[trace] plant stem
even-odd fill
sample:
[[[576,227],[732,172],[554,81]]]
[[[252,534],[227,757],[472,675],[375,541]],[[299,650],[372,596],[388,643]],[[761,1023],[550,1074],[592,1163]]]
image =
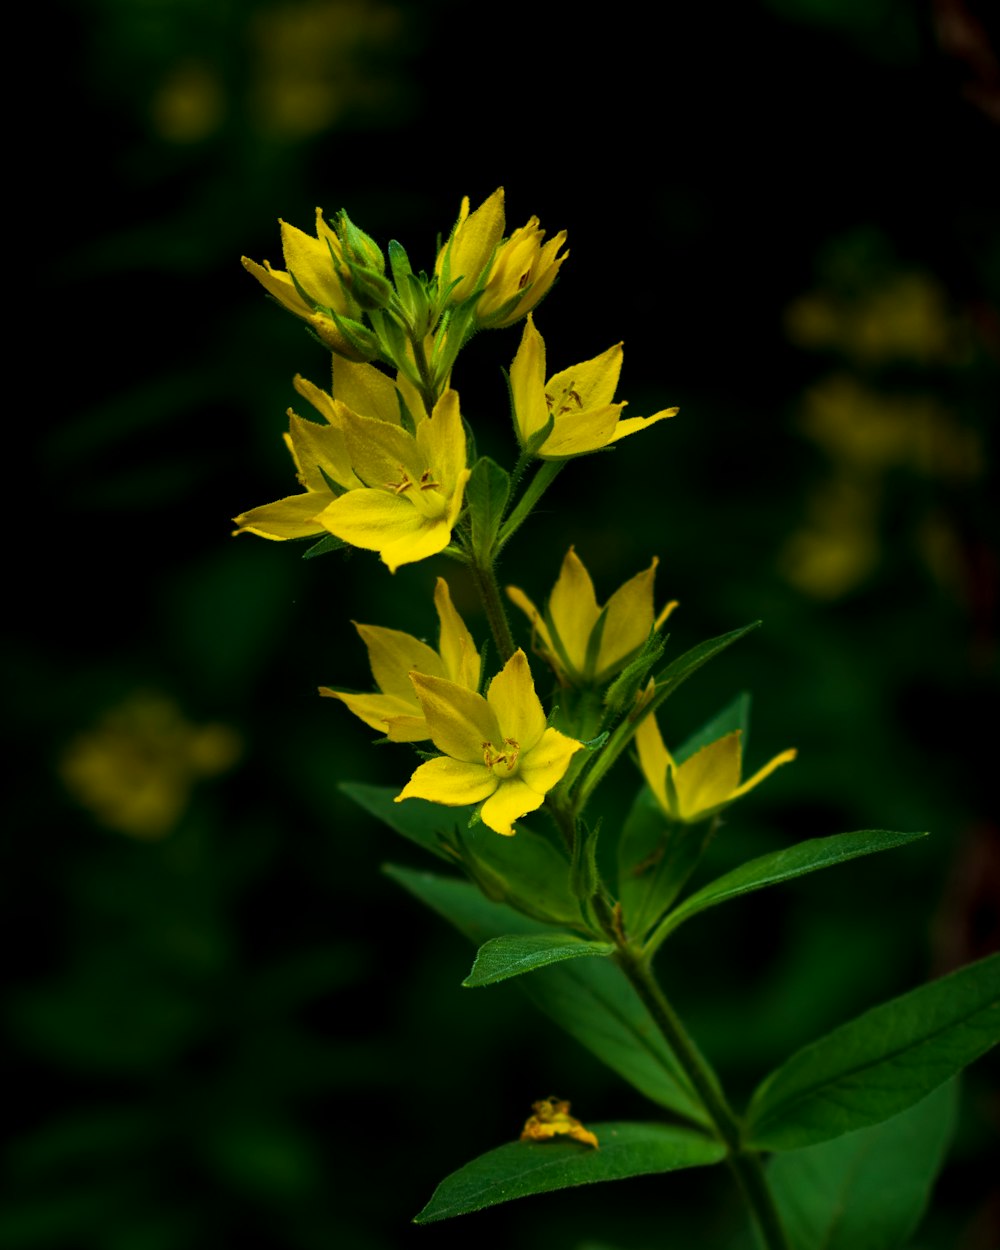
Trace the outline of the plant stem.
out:
[[[728,1161],[765,1247],[769,1250],[790,1250],[778,1213],[757,1153],[742,1149],[739,1121],[730,1108],[714,1071],[701,1054],[663,993],[647,961],[630,947],[621,947],[615,959],[646,1006],[693,1088],[702,1102],[719,1136],[729,1151]]]
[[[473,555],[469,562],[491,630],[494,640],[503,664],[513,655],[516,649],[500,591],[492,561],[482,563],[477,555]]]

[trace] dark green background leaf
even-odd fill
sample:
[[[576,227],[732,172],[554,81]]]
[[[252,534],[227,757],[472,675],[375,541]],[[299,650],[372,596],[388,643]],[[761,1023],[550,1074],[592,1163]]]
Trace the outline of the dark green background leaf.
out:
[[[489,940],[478,951],[471,972],[462,983],[466,988],[493,984],[556,963],[581,957],[607,956],[614,952],[614,945],[608,942],[586,941],[571,934],[551,933],[547,934],[505,935]]]
[[[598,1150],[572,1141],[513,1142],[488,1152],[444,1179],[414,1222],[426,1223],[470,1212],[516,1198],[589,1183],[715,1164],[725,1157],[725,1148],[719,1143],[692,1131],[665,1125],[618,1122],[589,1125],[600,1142]]]
[[[773,1156],[767,1172],[783,1224],[795,1250],[896,1250],[907,1242],[919,1223],[952,1134],[957,1100],[957,1084],[951,1081],[908,1110],[877,1125],[814,1146]]]
[[[750,1145],[769,1150],[788,1150],[824,1141],[885,1120],[914,1104],[1000,1040],[1000,955],[993,955],[870,1010],[793,1055],[757,1089],[749,1108],[747,1138]]]

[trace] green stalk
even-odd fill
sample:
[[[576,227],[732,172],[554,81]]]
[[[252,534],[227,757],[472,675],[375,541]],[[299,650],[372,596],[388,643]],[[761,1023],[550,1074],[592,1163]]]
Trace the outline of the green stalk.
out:
[[[701,1054],[663,993],[648,962],[629,947],[621,947],[615,957],[623,972],[640,996],[706,1110],[719,1137],[729,1150],[728,1161],[766,1250],[791,1250],[762,1167],[759,1154],[743,1150],[739,1122],[729,1106],[714,1071]]]
[[[488,619],[493,637],[503,664],[513,655],[516,649],[496,576],[493,561],[483,563],[477,555],[473,554],[469,561],[483,607]]]

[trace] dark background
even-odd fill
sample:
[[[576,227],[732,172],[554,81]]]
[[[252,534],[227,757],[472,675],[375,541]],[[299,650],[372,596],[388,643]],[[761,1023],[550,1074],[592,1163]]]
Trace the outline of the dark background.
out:
[[[647,1117],[650,1107],[506,988],[461,991],[472,951],[378,873],[387,858],[416,865],[419,853],[356,811],[337,789],[346,778],[400,785],[413,761],[404,748],[370,750],[368,731],[314,688],[370,681],[352,619],[432,634],[433,561],[390,574],[367,552],[302,563],[302,546],[229,538],[231,515],[294,489],[281,437],[296,370],[325,385],[327,355],[240,270],[240,254],[280,263],[277,216],[311,230],[314,206],[343,208],[380,242],[396,236],[427,267],[464,194],[477,203],[504,184],[510,230],[535,212],[549,231],[567,228],[572,256],[538,318],[556,369],[627,341],[621,392],[637,415],[679,403],[678,418],[566,471],[510,550],[500,574],[542,600],[573,541],[604,597],[658,554],[658,597],[682,600],[671,629],[677,650],[762,616],[766,625],[684,688],[662,720],[675,743],[744,687],[756,696],[750,768],[793,744],[801,757],[730,813],[711,871],[803,837],[864,827],[932,830],[927,842],[725,908],[683,930],[662,954],[664,983],[739,1097],[788,1052],[856,1011],[997,947],[995,456],[1000,267],[998,70],[982,3],[800,0],[664,8],[660,29],[627,0],[590,22],[558,6],[489,10],[442,0],[77,1],[36,14],[37,77],[18,118],[7,296],[25,331],[7,368],[16,378],[13,592],[4,647],[8,739],[3,885],[5,1059],[4,1246],[92,1250],[456,1246],[488,1236],[529,1249],[726,1245],[741,1219],[725,1175],[693,1173],[535,1199],[425,1230],[407,1224],[445,1173],[516,1134],[534,1099],[555,1091],[586,1120]],[[932,1250],[990,1250],[998,1236],[984,1153],[1000,1117],[988,1060],[969,1073],[952,1160],[918,1244]],[[513,446],[500,371],[514,354],[520,330],[482,336],[466,350],[455,379],[483,449],[510,464]],[[625,763],[604,804],[610,822],[637,786]],[[458,575],[452,589],[478,638],[486,628]]]

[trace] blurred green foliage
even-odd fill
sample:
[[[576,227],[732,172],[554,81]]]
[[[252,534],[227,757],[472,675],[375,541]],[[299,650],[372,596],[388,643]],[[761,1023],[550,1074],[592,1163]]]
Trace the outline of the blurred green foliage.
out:
[[[322,683],[366,688],[369,674],[349,618],[430,634],[432,568],[406,567],[393,577],[363,552],[302,563],[298,546],[229,539],[229,516],[290,489],[291,474],[280,436],[296,370],[323,384],[326,355],[240,271],[239,254],[278,259],[277,216],[306,226],[316,203],[350,212],[380,242],[395,234],[427,265],[461,198],[506,185],[510,217],[568,230],[573,256],[538,319],[554,361],[582,360],[625,337],[624,393],[638,413],[677,403],[682,413],[632,446],[573,465],[511,546],[502,571],[540,601],[573,541],[603,596],[659,554],[659,594],[680,599],[670,653],[761,616],[766,626],[692,681],[670,706],[675,743],[745,687],[755,694],[750,767],[791,743],[800,760],[735,811],[705,864],[706,877],[798,838],[868,827],[932,830],[927,842],[720,909],[711,943],[695,919],[666,948],[663,977],[703,1048],[743,1092],[782,1056],[852,1013],[997,946],[998,843],[990,734],[996,695],[996,428],[999,252],[994,125],[950,44],[936,35],[939,5],[764,3],[670,12],[662,35],[628,2],[599,24],[536,10],[529,29],[500,14],[484,40],[455,0],[147,0],[63,0],[45,11],[49,108],[32,141],[30,210],[29,377],[60,379],[22,415],[36,563],[5,622],[4,678],[10,701],[3,877],[6,1129],[0,1242],[14,1250],[194,1250],[202,1246],[382,1248],[417,1244],[408,1222],[445,1172],[516,1135],[534,1099],[555,1090],[587,1120],[645,1117],[642,1101],[505,987],[467,994],[468,949],[378,872],[382,859],[421,863],[337,790],[345,779],[398,785],[408,773],[406,748],[370,750],[366,731],[314,691]],[[667,1206],[675,1245],[725,1245],[740,1225],[712,1175],[630,1180],[626,1191],[556,1194],[434,1230],[435,1246],[464,1245],[487,1226],[498,1245],[635,1250],[661,1244]],[[140,697],[158,699],[186,743],[216,724],[242,752],[207,769],[146,731],[128,737],[136,774],[162,785],[178,815],[137,839],[67,779],[67,760]],[[967,1078],[956,1147],[918,1246],[983,1250],[997,1241],[984,1158],[1000,1112],[988,1060]],[[457,382],[483,451],[509,462],[513,446],[501,378],[517,340],[496,334],[469,347]],[[628,809],[639,778],[626,767],[602,798],[608,819]],[[470,587],[453,578],[456,603],[482,637]]]

